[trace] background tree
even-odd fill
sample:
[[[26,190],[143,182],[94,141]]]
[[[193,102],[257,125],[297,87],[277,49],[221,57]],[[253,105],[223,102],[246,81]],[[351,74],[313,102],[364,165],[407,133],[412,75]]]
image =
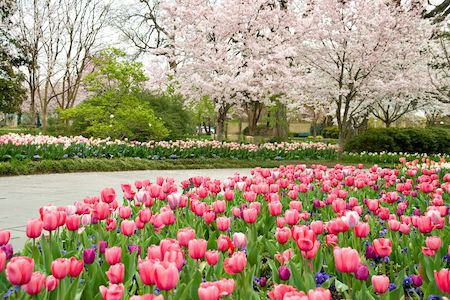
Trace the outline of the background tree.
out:
[[[335,110],[335,116],[340,133],[339,138],[341,148],[355,132],[357,128],[367,123],[368,108],[372,103],[373,99],[370,88],[385,68],[391,68],[399,53],[409,52],[422,36],[422,27],[419,19],[420,15],[408,7],[394,6],[382,0],[367,1],[361,0],[350,1],[332,0],[315,1],[308,15],[304,39],[302,45],[301,58],[311,68],[306,85],[312,86],[317,92],[313,96],[324,100],[323,105],[333,106]],[[299,22],[300,26],[305,26],[305,22]]]
[[[75,107],[60,112],[62,117],[73,122],[72,127],[73,131],[83,135],[99,137],[126,138],[134,140],[147,141],[153,139],[160,139],[166,137],[169,133],[161,119],[155,115],[154,111],[150,108],[149,103],[140,99],[138,95],[142,92],[143,85],[147,78],[144,74],[142,63],[132,62],[125,59],[125,53],[116,49],[107,49],[92,59],[94,66],[94,71],[86,76],[83,81],[90,94],[87,100]]]
[[[16,5],[15,1],[5,0],[0,3],[0,112],[7,113],[12,113],[20,111],[20,107],[25,97],[25,91],[22,86],[23,76],[18,70],[18,67],[24,63],[24,57],[18,48],[19,42],[13,38],[10,31],[12,26],[11,18],[16,9]]]
[[[100,0],[18,0],[18,12],[14,20],[16,30],[15,35],[22,43],[23,50],[27,55],[26,77],[28,86],[30,102],[30,111],[33,116],[38,102],[41,115],[43,128],[46,128],[48,110],[52,107],[58,107],[64,109],[72,107],[76,102],[80,86],[80,82],[89,63],[90,58],[100,45],[99,37],[106,25],[111,9],[109,2]]]

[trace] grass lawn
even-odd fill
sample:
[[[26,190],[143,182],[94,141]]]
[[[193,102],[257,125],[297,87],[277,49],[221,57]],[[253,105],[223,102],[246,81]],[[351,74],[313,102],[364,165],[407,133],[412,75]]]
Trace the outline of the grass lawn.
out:
[[[0,176],[29,175],[34,174],[57,173],[82,172],[97,172],[118,171],[141,170],[159,170],[182,169],[208,169],[231,168],[249,168],[260,167],[273,168],[281,165],[298,164],[305,164],[309,166],[313,164],[320,164],[328,166],[333,166],[338,163],[345,163],[335,160],[320,160],[316,161],[308,160],[301,161],[295,160],[283,160],[279,161],[271,160],[242,160],[220,159],[197,159],[155,160],[128,158],[116,158],[114,159],[77,159],[55,160],[46,160],[38,161],[24,160],[20,161],[16,160],[5,162],[0,162]],[[393,164],[380,164],[387,166],[393,166]],[[365,167],[370,166],[367,163]]]

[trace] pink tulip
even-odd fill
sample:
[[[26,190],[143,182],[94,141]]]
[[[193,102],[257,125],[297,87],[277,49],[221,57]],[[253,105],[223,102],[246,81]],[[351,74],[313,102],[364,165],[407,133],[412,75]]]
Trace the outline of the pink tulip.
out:
[[[434,278],[436,282],[436,284],[439,289],[440,290],[445,293],[450,293],[450,270],[448,269],[443,269],[439,271],[440,272],[434,271]]]
[[[120,247],[113,247],[105,249],[105,258],[107,262],[109,265],[113,265],[117,264],[121,262],[121,258],[122,250]]]
[[[82,271],[84,267],[84,263],[83,260],[78,260],[74,257],[71,257],[69,261],[69,269],[68,274],[72,277],[78,277]]]
[[[68,275],[70,266],[70,262],[68,259],[64,258],[58,258],[52,262],[51,267],[52,274],[55,278],[59,279],[63,279],[64,278]]]
[[[155,273],[157,261],[153,259],[147,259],[138,263],[138,271],[142,282],[146,285],[155,285],[156,283]]]
[[[233,242],[235,247],[241,249],[241,250],[245,249],[247,245],[247,242],[246,235],[243,233],[238,232],[233,234]]]
[[[236,252],[230,257],[225,259],[224,262],[224,270],[230,275],[239,273],[243,271],[247,263],[247,259],[245,253],[241,252]]]
[[[30,281],[27,284],[23,285],[23,287],[27,294],[32,295],[36,295],[40,293],[44,287],[45,286],[46,276],[43,274],[39,272],[35,272],[33,273],[32,273]]]
[[[194,239],[190,241],[189,242],[188,246],[189,256],[193,259],[200,259],[204,257],[206,252],[207,246],[207,241],[202,239]]]
[[[103,300],[122,300],[122,299],[124,292],[124,286],[121,284],[110,284],[108,288],[104,286],[100,286],[100,292],[102,296]]]
[[[177,284],[179,279],[179,275],[178,270],[175,264],[173,263],[166,262],[163,262],[156,264],[155,271],[155,275],[156,285],[158,289],[163,290],[170,290],[176,287]]]
[[[22,285],[28,283],[31,279],[32,274],[34,266],[34,262],[32,258],[21,256],[13,257],[7,265],[6,270],[6,278],[10,281],[12,285]]]
[[[308,293],[308,300],[331,300],[332,298],[332,296],[330,290],[322,288],[317,288],[314,290],[309,290]]]
[[[45,282],[45,286],[48,291],[52,291],[56,289],[58,285],[59,281],[59,280],[54,277],[53,275],[49,275],[46,279]]]
[[[382,294],[386,292],[388,290],[390,281],[389,282],[389,278],[385,275],[374,276],[376,275],[372,276],[372,286],[374,290],[377,294]]]
[[[437,250],[441,247],[442,241],[440,237],[438,236],[431,236],[426,238],[426,243],[427,247],[433,250]]]
[[[362,238],[366,238],[369,233],[370,229],[370,225],[367,223],[360,222],[359,224],[354,227],[354,232],[357,237]]]
[[[109,269],[106,273],[107,276],[110,282],[111,283],[115,284],[119,284],[123,282],[124,278],[124,271],[125,269],[124,264],[120,263],[116,263],[118,264],[111,265]]]
[[[127,206],[121,206],[119,209],[119,214],[120,218],[124,219],[128,219],[131,215],[132,211],[131,207]]]
[[[291,230],[288,228],[282,227],[284,228],[276,228],[275,236],[278,242],[278,243],[283,244],[287,243],[287,242],[291,236]]]
[[[66,217],[66,226],[69,231],[75,231],[79,229],[81,221],[80,216],[76,215],[74,215]]]
[[[32,219],[28,221],[26,227],[26,234],[28,238],[37,238],[41,235],[43,227],[43,222],[39,219]]]
[[[101,192],[101,197],[102,201],[106,203],[110,203],[114,201],[116,197],[116,193],[114,189],[115,188],[104,188]]]
[[[251,224],[256,222],[257,216],[257,210],[254,208],[246,208],[248,209],[244,209],[242,213],[244,221],[247,223]]]
[[[43,222],[43,228],[48,231],[54,231],[58,226],[58,213],[52,211],[50,212],[44,213],[42,218]]]
[[[123,235],[128,236],[128,237],[133,235],[135,230],[136,230],[136,225],[134,221],[130,220],[123,220],[121,224],[121,231]]]
[[[284,219],[289,226],[293,226],[294,225],[300,220],[300,216],[298,211],[296,210],[290,209],[285,211]]]
[[[352,273],[356,272],[358,267],[360,264],[360,259],[359,255],[357,251],[349,247],[345,248],[335,248],[333,251],[336,268],[339,272],[348,273]]]
[[[210,286],[204,287],[200,286],[198,289],[198,295],[200,300],[219,300],[220,298],[220,292],[217,286],[212,285]]]
[[[0,273],[3,272],[4,269],[6,264],[6,259],[7,261],[6,255],[4,251],[0,250]]]
[[[8,243],[10,239],[10,231],[4,230],[0,230],[0,246],[4,246],[4,245],[8,244]]]
[[[375,252],[378,256],[383,257],[389,256],[392,251],[392,244],[390,240],[388,239],[382,238],[378,238],[373,241],[373,247]]]
[[[187,247],[190,240],[193,240],[195,237],[195,230],[189,227],[187,228],[183,228],[178,230],[177,237],[178,243],[183,247]]]
[[[206,253],[205,254],[207,263],[211,266],[213,266],[217,264],[219,259],[219,252],[217,250],[213,250],[211,251],[206,251]]]
[[[272,216],[279,216],[281,214],[282,210],[282,205],[280,201],[271,201],[273,202],[269,202],[268,206],[269,212],[271,215]]]
[[[217,229],[220,231],[228,231],[229,227],[230,227],[231,219],[223,216],[216,219]]]

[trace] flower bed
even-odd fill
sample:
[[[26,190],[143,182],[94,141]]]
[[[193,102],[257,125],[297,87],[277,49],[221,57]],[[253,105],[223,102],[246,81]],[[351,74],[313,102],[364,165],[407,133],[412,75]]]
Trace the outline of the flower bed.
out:
[[[90,139],[82,137],[60,137],[9,134],[0,136],[0,160],[21,159],[33,159],[37,160],[46,159],[57,160],[71,158],[101,158],[130,157],[152,159],[201,158],[259,159],[325,159],[336,158],[336,152],[339,146],[322,143],[268,143],[259,145],[212,141],[193,140],[181,141],[150,141],[146,143],[104,139]]]
[[[18,254],[12,255],[9,231],[0,231],[0,289],[8,299],[21,299],[31,295],[38,299],[263,299],[374,299],[381,297],[415,299],[450,293],[449,249],[450,241],[448,214],[450,179],[445,163],[407,163],[403,160],[403,167],[399,169],[384,169],[374,166],[367,170],[358,167],[338,165],[331,169],[318,165],[308,168],[303,165],[267,169],[255,168],[250,178],[237,174],[222,182],[205,177],[194,177],[177,184],[170,178],[157,178],[155,182],[144,180],[122,185],[120,194],[113,188],[104,188],[100,194],[64,207],[47,206],[40,209],[38,217],[27,222],[26,234],[30,239]]]

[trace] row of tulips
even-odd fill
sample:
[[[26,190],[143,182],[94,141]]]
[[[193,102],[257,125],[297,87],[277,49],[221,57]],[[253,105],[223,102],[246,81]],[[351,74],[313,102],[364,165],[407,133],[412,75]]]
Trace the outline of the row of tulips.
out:
[[[331,159],[336,158],[337,145],[330,145],[323,143],[268,143],[259,145],[201,140],[173,141],[164,141],[134,142],[116,140],[85,138],[80,136],[76,137],[55,137],[39,135],[8,134],[0,136],[0,159],[4,160],[17,159],[50,159],[57,160],[71,158],[104,158],[123,157],[144,158],[148,159],[205,158],[250,159],[317,159],[326,158]]]
[[[74,137],[56,137],[39,135],[7,134],[0,136],[0,161],[30,159],[39,160],[46,159],[57,160],[73,158],[105,158],[126,157],[152,159],[203,158],[244,159],[306,160],[337,159],[338,155],[338,146],[324,143],[266,143],[261,145],[199,140],[175,141],[150,141],[145,143],[116,140],[85,138],[80,136]],[[402,157],[406,157],[410,160],[417,159],[446,160],[450,159],[447,154],[429,156],[425,154],[383,153],[366,153],[342,153],[341,158],[344,162],[353,163],[365,162],[370,163],[396,163]]]
[[[122,184],[120,194],[113,188],[104,188],[98,196],[87,197],[68,206],[45,206],[40,209],[38,217],[27,222],[26,233],[30,239],[22,250],[13,255],[9,231],[0,231],[0,288],[6,299],[206,299],[273,299],[278,300],[309,299],[445,299],[450,293],[450,249],[449,210],[450,174],[439,164],[420,164],[402,159],[400,167],[395,169],[337,165],[331,169],[318,165],[307,168],[303,165],[287,166],[271,169],[255,168],[250,177],[236,174],[221,182],[204,176],[193,177],[177,185],[173,179],[157,177],[155,181],[139,180],[131,184]]]

